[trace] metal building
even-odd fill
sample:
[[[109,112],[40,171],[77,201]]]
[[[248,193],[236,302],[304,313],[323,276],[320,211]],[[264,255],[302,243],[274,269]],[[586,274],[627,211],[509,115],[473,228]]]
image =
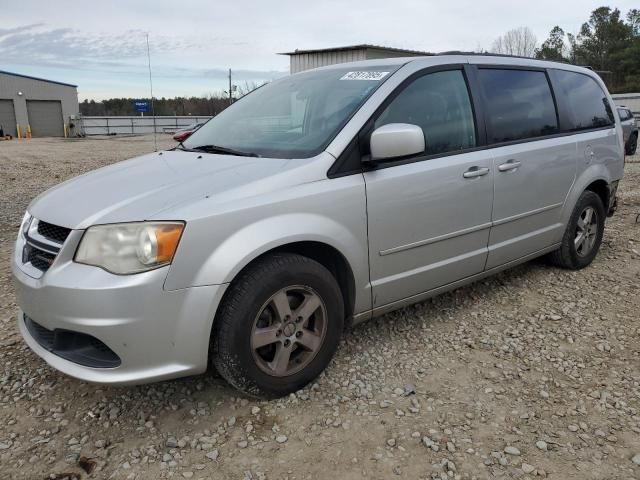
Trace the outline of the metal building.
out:
[[[434,55],[432,53],[419,51],[402,49],[366,44],[323,49],[307,50],[297,50],[280,54],[290,56],[290,73],[295,73],[323,66],[362,60],[400,57]]]
[[[32,137],[53,136],[64,136],[70,117],[78,114],[79,110],[77,91],[77,86],[70,84],[13,73],[0,70],[0,124],[5,134],[25,137],[30,129]]]

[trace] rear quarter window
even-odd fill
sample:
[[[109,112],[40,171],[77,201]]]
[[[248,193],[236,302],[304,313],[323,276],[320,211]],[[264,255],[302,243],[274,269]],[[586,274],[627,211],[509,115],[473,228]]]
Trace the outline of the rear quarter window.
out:
[[[615,122],[612,108],[605,93],[597,82],[588,75],[580,73],[561,70],[551,70],[554,86],[558,87],[565,100],[565,104],[569,107],[570,130],[575,131],[612,126]]]

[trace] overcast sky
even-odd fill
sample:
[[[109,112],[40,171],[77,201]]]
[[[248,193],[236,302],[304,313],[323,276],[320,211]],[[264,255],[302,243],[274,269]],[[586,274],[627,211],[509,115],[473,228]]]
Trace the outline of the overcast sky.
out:
[[[581,0],[538,0],[534,1],[468,0],[445,1],[437,0],[272,0],[213,1],[199,0],[164,1],[138,0],[98,2],[25,0],[2,10],[0,24],[0,69],[77,84],[80,98],[149,97],[145,34],[149,31],[154,84],[154,97],[212,94],[225,89],[227,69],[232,67],[235,83],[266,81],[288,73],[288,57],[275,54],[297,49],[318,48],[364,43],[428,51],[489,49],[495,38],[512,28],[528,25],[541,43],[555,24],[575,34],[594,8],[603,5],[603,1]],[[626,11],[637,6],[637,0],[619,0],[610,6]]]

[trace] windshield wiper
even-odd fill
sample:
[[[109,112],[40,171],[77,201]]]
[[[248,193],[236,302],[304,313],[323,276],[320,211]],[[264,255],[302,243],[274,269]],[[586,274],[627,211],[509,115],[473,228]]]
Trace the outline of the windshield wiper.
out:
[[[250,157],[259,157],[259,155],[253,152],[247,152],[230,148],[225,147],[216,145],[201,145],[196,147],[186,148],[183,144],[182,148],[186,150],[193,151],[200,151],[208,153],[219,153],[231,155]]]

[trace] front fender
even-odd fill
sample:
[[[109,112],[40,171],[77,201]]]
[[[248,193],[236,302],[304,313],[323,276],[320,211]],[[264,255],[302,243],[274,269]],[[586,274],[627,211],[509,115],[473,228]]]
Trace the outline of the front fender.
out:
[[[312,214],[286,214],[279,216],[265,219],[246,226],[229,237],[214,250],[195,277],[195,282],[199,285],[225,283],[232,281],[239,272],[254,259],[266,252],[291,243],[306,241],[313,241],[327,244],[342,253],[350,265],[367,264],[366,250],[357,238],[347,228],[328,217]]]
[[[360,174],[342,177],[294,185],[286,184],[265,193],[255,194],[253,189],[243,197],[221,203],[221,199],[211,198],[192,205],[186,205],[183,210],[170,213],[170,217],[187,218],[187,223],[164,286],[167,291],[195,286],[228,284],[253,260],[268,251],[296,242],[320,242],[340,252],[352,270],[354,279],[356,312],[371,309],[368,263],[366,204],[364,180]]]
[[[370,309],[370,299],[366,296],[369,286],[366,236],[360,239],[358,233],[365,230],[359,228],[351,229],[329,217],[318,214],[304,213],[289,213],[259,220],[244,226],[231,234],[217,244],[199,265],[197,269],[181,268],[177,265],[173,265],[165,283],[165,289],[171,290],[193,286],[224,284],[231,282],[245,266],[261,255],[276,248],[297,242],[319,242],[332,247],[343,255],[353,272],[356,289],[356,311]]]

